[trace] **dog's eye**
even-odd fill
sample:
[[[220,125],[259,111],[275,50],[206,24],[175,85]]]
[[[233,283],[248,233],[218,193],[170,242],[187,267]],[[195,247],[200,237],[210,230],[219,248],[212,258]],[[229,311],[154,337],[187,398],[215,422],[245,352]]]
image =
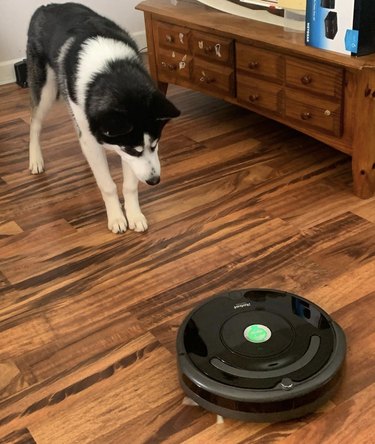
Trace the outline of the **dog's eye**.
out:
[[[122,126],[117,128],[109,129],[103,131],[103,135],[109,138],[112,138],[124,136],[131,133],[133,130],[134,129],[132,125],[130,124],[128,125]]]
[[[109,138],[113,138],[123,136],[128,134],[132,131],[131,130],[129,131],[118,131],[114,132],[106,131],[103,132],[103,135]]]

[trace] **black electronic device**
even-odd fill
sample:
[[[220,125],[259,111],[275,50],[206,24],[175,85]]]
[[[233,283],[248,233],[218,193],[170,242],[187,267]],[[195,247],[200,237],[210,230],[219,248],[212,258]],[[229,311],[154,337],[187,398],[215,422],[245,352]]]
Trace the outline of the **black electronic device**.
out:
[[[358,50],[354,55],[362,56],[365,55],[370,54],[375,52],[375,1],[371,0],[356,0],[355,5],[353,23],[353,29],[358,31]]]
[[[337,14],[336,12],[332,11],[330,11],[324,20],[325,26],[325,34],[326,38],[330,39],[334,39],[338,31]]]
[[[246,289],[219,294],[196,307],[186,318],[180,327],[177,338],[177,355],[180,383],[187,396],[203,407],[222,416],[251,421],[272,422],[292,419],[312,412],[330,398],[339,385],[346,351],[346,342],[343,330],[318,306],[299,296],[286,292],[268,289]]]
[[[26,59],[23,60],[14,64],[14,66],[16,77],[16,83],[23,88],[24,88],[28,87],[27,78],[27,66]]]
[[[335,0],[321,0],[320,4],[322,8],[330,9],[334,9],[335,7]]]

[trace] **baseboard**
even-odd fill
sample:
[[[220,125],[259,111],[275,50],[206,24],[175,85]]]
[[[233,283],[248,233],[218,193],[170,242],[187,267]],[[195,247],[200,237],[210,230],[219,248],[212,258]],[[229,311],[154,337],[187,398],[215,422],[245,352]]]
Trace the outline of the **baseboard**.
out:
[[[23,57],[19,59],[7,60],[9,61],[0,62],[0,85],[16,82],[16,77],[14,68],[14,64],[24,59],[26,57]],[[137,44],[140,50],[144,49],[147,46],[145,30],[131,34],[133,38]]]
[[[22,58],[20,59],[15,59],[3,62],[0,63],[0,85],[10,83],[12,83],[16,81],[16,77],[14,68],[14,64],[20,61]]]

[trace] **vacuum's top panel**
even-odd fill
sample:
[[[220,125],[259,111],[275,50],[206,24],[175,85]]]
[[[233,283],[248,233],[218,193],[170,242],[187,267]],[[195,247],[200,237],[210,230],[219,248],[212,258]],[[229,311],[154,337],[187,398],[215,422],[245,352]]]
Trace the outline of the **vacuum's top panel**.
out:
[[[288,388],[288,384],[300,384],[317,373],[328,361],[335,345],[335,334],[330,317],[316,305],[300,297],[289,293],[262,289],[235,291],[219,295],[198,306],[187,319],[183,329],[183,339],[180,344],[183,349],[177,351],[187,355],[193,364],[209,378],[234,387],[257,389]]]

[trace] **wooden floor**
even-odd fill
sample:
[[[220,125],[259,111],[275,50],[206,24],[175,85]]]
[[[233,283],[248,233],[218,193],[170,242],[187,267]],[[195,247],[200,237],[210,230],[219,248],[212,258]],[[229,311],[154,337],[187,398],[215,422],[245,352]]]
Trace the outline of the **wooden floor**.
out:
[[[74,444],[93,443],[205,443],[366,444],[375,442],[375,200],[362,201],[352,194],[350,158],[276,122],[197,93],[171,87],[169,96],[182,111],[182,117],[167,126],[160,147],[162,162],[162,183],[156,187],[141,186],[140,201],[150,226],[148,232],[115,235],[107,230],[104,207],[96,184],[79,148],[74,130],[64,106],[58,104],[46,123],[43,135],[46,173],[32,177],[28,171],[28,139],[29,123],[28,92],[13,85],[1,86],[0,92],[0,443]],[[278,288],[295,292],[319,304],[344,327],[348,342],[347,369],[341,390],[322,410],[301,420],[277,424],[256,424],[225,420],[224,424],[216,424],[216,416],[197,407],[182,405],[183,395],[177,380],[174,341],[181,319],[199,302],[221,290],[256,286]],[[120,166],[116,154],[109,159],[120,188]]]

